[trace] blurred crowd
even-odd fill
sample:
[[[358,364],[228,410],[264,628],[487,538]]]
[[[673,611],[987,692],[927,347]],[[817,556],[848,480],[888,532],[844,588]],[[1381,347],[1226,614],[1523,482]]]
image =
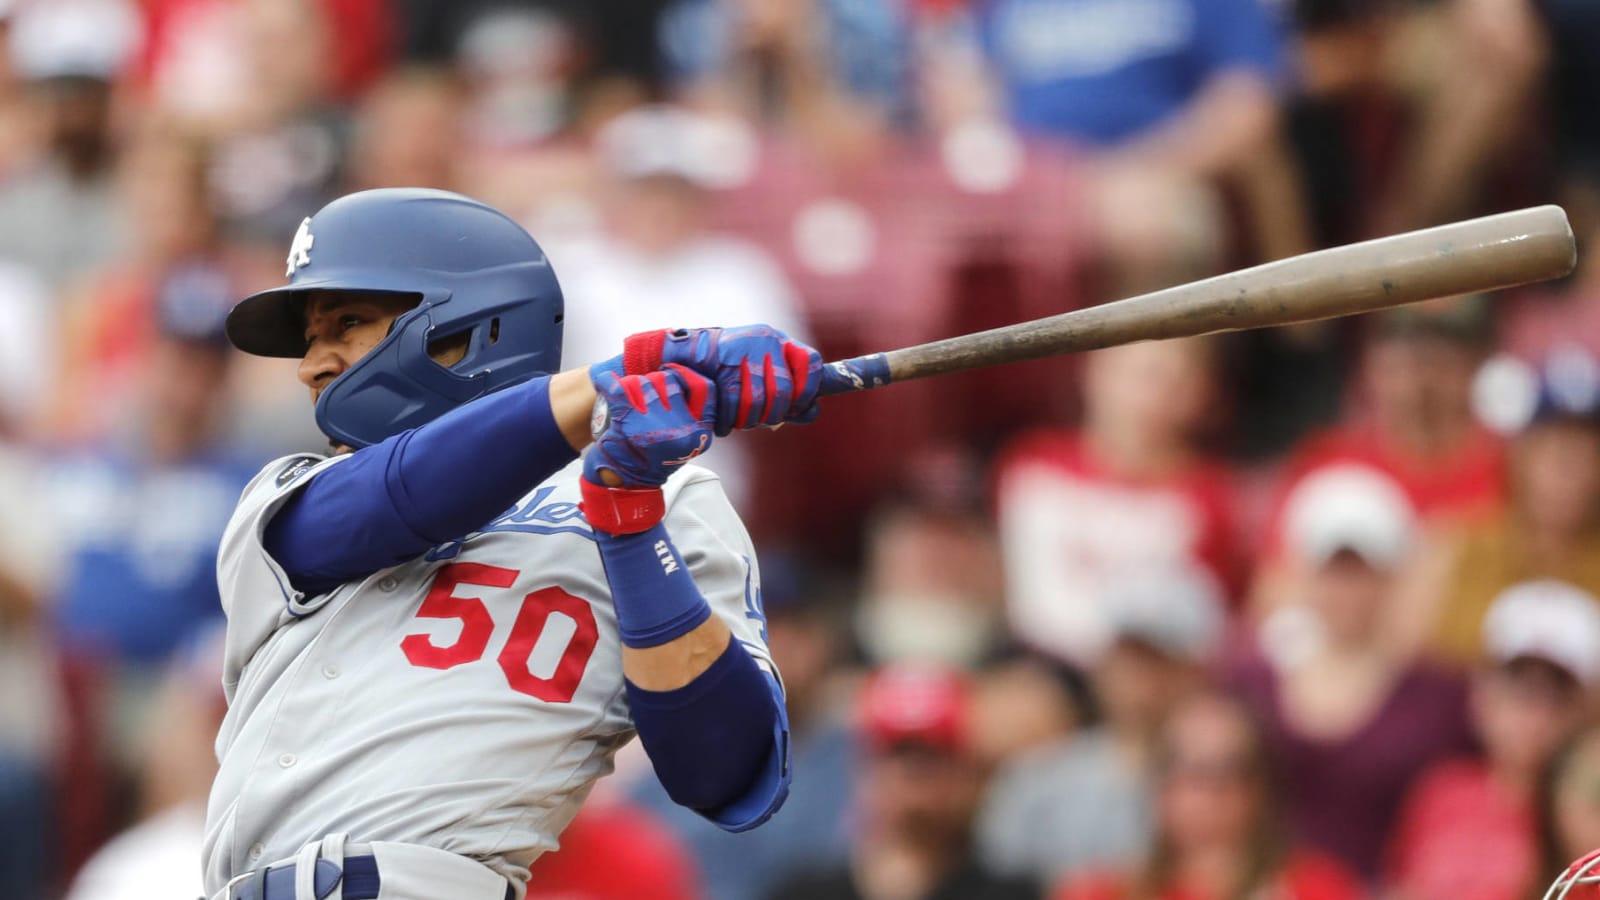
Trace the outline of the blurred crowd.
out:
[[[454,188],[507,210],[544,244],[566,292],[566,365],[610,357],[626,334],[663,326],[772,323],[840,358],[1082,307],[1299,252],[1534,203],[1563,203],[1580,238],[1580,268],[1565,282],[1336,322],[1118,349],[920,382],[828,402],[818,425],[732,437],[710,456],[761,547],[763,599],[794,722],[794,789],[782,814],[755,833],[729,836],[668,801],[635,748],[534,872],[529,897],[661,900],[1246,900],[1524,900],[1600,837],[1600,271],[1588,255],[1600,226],[1600,3],[1569,0],[0,0],[0,898],[110,900],[199,896],[198,844],[220,713],[215,543],[244,481],[274,455],[323,447],[290,363],[238,356],[220,334],[231,301],[282,279],[283,254],[300,220],[340,192],[397,185]]]

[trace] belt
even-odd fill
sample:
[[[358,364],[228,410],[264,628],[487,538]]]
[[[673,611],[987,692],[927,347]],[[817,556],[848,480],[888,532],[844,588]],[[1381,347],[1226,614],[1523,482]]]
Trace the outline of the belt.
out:
[[[315,862],[314,896],[319,900],[377,900],[381,883],[376,858],[371,855],[345,856],[343,867],[331,860],[319,859]],[[263,867],[230,888],[228,900],[294,900],[298,865],[292,861],[276,867]],[[341,887],[342,893],[334,890]]]
[[[376,900],[380,896],[381,878],[376,856],[367,853],[343,856],[342,865],[330,858],[315,859],[312,877],[313,895],[317,900]],[[277,864],[266,866],[234,880],[216,900],[296,900],[297,875],[304,862],[296,859],[286,859]],[[515,888],[508,881],[504,900],[515,900]]]

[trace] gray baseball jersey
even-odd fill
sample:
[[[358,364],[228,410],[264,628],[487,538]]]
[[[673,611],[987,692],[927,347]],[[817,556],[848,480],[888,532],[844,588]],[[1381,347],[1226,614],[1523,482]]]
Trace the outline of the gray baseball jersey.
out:
[[[224,685],[230,707],[216,742],[220,768],[209,802],[204,857],[207,891],[217,891],[235,874],[293,854],[305,843],[339,831],[358,841],[392,841],[424,845],[472,857],[520,883],[534,857],[552,848],[596,780],[610,771],[613,753],[633,735],[624,689],[617,621],[597,548],[578,507],[578,461],[556,474],[479,532],[437,547],[424,556],[314,597],[298,595],[263,546],[264,529],[274,512],[314,474],[349,457],[300,456],[274,461],[247,487],[223,538],[218,567],[221,594],[228,617]],[[755,555],[746,531],[711,472],[687,465],[666,484],[667,528],[712,609],[763,668],[776,675],[766,648]]]

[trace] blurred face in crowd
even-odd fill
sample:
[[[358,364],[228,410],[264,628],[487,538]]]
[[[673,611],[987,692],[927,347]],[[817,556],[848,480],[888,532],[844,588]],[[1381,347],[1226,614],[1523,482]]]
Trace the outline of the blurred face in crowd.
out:
[[[43,119],[43,126],[53,151],[58,153],[72,173],[80,177],[97,173],[110,154],[110,120],[111,94],[109,84],[97,79],[84,77],[61,77],[36,83],[31,87],[34,101]]]
[[[144,374],[149,427],[146,434],[157,456],[169,458],[180,457],[207,440],[222,409],[227,392],[229,364],[228,351],[221,346],[167,337],[155,342]]]
[[[1266,808],[1266,775],[1256,733],[1245,712],[1233,701],[1210,695],[1197,698],[1177,708],[1165,731],[1160,760],[1159,815],[1161,831],[1179,853],[1215,847],[1241,847],[1249,840]]]
[[[300,111],[316,103],[324,90],[328,75],[332,36],[324,4],[308,0],[248,0],[243,4],[248,38],[243,44],[249,54],[250,113],[258,120],[250,124],[267,124]]]
[[[864,814],[873,829],[925,847],[956,847],[965,845],[984,782],[981,767],[974,757],[960,749],[910,741],[870,747],[860,788]]]
[[[1544,660],[1526,657],[1485,670],[1478,675],[1473,685],[1472,710],[1476,727],[1487,757],[1496,769],[1515,778],[1531,780],[1543,767],[1560,742],[1579,722],[1584,712],[1584,696],[1579,684],[1568,672]]]
[[[213,240],[215,224],[207,182],[207,154],[201,142],[155,126],[139,136],[121,158],[119,187],[126,218],[138,226],[132,230],[143,258],[158,265],[205,252]]]
[[[791,708],[806,705],[823,681],[833,659],[836,642],[835,629],[822,613],[804,610],[775,610],[769,612],[767,623],[768,644],[774,660],[783,674],[785,694]]]
[[[611,231],[644,255],[665,255],[701,231],[705,220],[707,201],[704,191],[684,178],[664,175],[625,179],[614,187],[607,216]]]
[[[1600,426],[1581,420],[1556,419],[1534,425],[1516,439],[1513,448],[1513,483],[1520,513],[1540,532],[1574,536],[1593,525],[1597,508],[1600,504]]]
[[[1171,709],[1194,689],[1201,679],[1198,667],[1139,640],[1123,639],[1115,641],[1102,655],[1092,673],[1093,686],[1107,721],[1113,729],[1138,734],[1150,734],[1161,726]]]
[[[1563,859],[1573,859],[1600,846],[1600,731],[1589,730],[1554,774],[1552,808],[1555,832]]]
[[[1363,644],[1371,639],[1381,611],[1392,590],[1393,574],[1375,566],[1353,551],[1344,549],[1310,573],[1306,590],[1308,604],[1317,615],[1328,637],[1333,643],[1342,645]]]
[[[1473,422],[1470,395],[1472,381],[1481,356],[1472,344],[1440,336],[1418,335],[1390,335],[1371,341],[1365,359],[1364,380],[1371,409],[1380,428],[1404,440],[1428,442],[1453,439]]]
[[[454,182],[454,161],[461,148],[461,108],[464,98],[454,81],[444,73],[402,72],[385,80],[368,93],[358,120],[350,168],[361,188],[421,186],[447,188]]]
[[[1090,353],[1085,374],[1086,427],[1092,432],[1104,434],[1117,441],[1117,445],[1168,447],[1186,443],[1203,417],[1212,392],[1212,360],[1210,346],[1201,340],[1142,342]]]

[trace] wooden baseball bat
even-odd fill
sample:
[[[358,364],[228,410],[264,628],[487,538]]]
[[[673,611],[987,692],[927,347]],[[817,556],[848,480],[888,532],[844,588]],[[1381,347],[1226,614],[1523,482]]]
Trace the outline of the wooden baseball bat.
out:
[[[1502,289],[1561,277],[1571,272],[1576,262],[1575,239],[1563,209],[1547,205],[1317,251],[1115,302],[938,341],[827,363],[820,394],[824,395],[874,388],[900,381],[1147,340],[1177,338],[1322,320],[1456,295]]]

